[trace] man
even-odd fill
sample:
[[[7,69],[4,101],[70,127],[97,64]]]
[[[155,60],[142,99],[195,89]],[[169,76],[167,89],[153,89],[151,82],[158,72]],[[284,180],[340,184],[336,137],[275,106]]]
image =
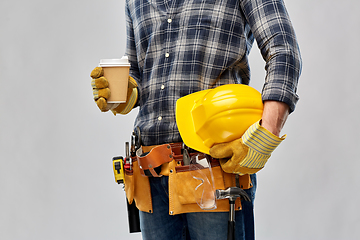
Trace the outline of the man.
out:
[[[267,74],[262,92],[262,98],[264,105],[261,127],[278,137],[288,115],[294,111],[298,98],[296,91],[301,69],[301,59],[294,31],[282,0],[173,0],[169,1],[159,0],[126,0],[127,38],[127,49],[126,54],[131,64],[129,101],[112,110],[116,113],[126,114],[133,108],[139,106],[139,113],[135,121],[135,127],[140,127],[142,146],[154,146],[182,141],[175,120],[175,104],[177,99],[192,93],[226,84],[249,84],[250,74],[248,55],[255,39],[265,61]],[[144,239],[225,239],[227,235],[227,224],[228,212],[192,212],[174,215],[169,215],[168,176],[149,177],[153,212],[140,211],[141,229]],[[242,210],[236,212],[236,239],[254,239],[253,203],[256,187],[256,175],[251,173],[252,188],[246,190],[253,202],[242,202]],[[95,98],[100,109],[106,112],[106,95],[96,94]],[[92,78],[98,78],[101,74],[92,74]],[[101,88],[94,84],[94,89]],[[137,204],[140,200],[134,199]]]

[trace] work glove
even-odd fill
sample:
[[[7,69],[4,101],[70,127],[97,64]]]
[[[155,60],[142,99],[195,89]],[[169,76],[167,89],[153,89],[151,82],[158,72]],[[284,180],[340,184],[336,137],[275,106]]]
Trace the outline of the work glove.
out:
[[[106,78],[103,76],[104,74],[102,67],[97,67],[91,72],[91,76],[92,80],[91,83],[93,89],[93,93],[94,99],[97,105],[101,111],[105,112],[111,109],[108,105],[107,100],[110,96],[111,92],[110,94],[109,84]],[[127,99],[125,103],[121,103],[112,107],[111,111],[116,115],[117,113],[122,114],[126,114],[130,112],[136,104],[138,96],[137,83],[133,78],[129,76],[128,88],[127,95]]]
[[[286,137],[285,134],[282,138],[276,136],[260,125],[260,122],[256,122],[246,130],[242,137],[231,142],[218,144],[214,145],[209,152],[212,157],[219,159],[222,168],[226,173],[245,174],[252,174],[262,169],[269,158],[270,158],[271,154],[276,148]]]

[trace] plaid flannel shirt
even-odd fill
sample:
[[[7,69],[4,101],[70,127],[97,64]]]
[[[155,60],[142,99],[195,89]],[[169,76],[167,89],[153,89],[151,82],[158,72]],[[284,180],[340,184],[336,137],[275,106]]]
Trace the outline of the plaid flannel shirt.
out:
[[[131,64],[130,75],[138,82],[139,98],[137,105],[141,108],[135,122],[135,127],[139,126],[141,130],[142,144],[147,145],[153,145],[181,141],[175,119],[175,105],[177,99],[191,93],[225,84],[236,83],[249,84],[250,78],[250,70],[248,60],[248,55],[255,38],[266,64],[265,68],[267,73],[262,93],[263,100],[274,100],[284,102],[289,105],[292,113],[298,100],[296,92],[298,80],[301,69],[301,59],[297,42],[293,28],[282,0],[126,0],[127,40],[127,54]]]

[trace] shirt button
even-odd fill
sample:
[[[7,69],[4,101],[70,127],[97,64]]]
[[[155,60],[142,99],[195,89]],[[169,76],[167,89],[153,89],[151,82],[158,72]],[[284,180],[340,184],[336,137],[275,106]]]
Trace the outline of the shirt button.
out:
[[[161,86],[162,91],[165,87],[164,85],[161,85]]]
[[[170,19],[167,19],[167,22],[170,23],[172,22],[172,19],[168,18]]]
[[[162,119],[161,115],[160,117],[159,115],[158,120],[161,121]]]
[[[165,56],[167,58],[171,55],[168,53],[166,53]]]

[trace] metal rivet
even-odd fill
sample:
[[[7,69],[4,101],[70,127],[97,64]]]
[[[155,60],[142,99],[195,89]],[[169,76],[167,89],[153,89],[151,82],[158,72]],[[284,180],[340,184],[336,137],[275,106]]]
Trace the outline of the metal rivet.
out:
[[[150,168],[152,168],[152,165],[150,164],[147,166]]]
[[[170,145],[167,145],[167,148],[170,149]]]
[[[174,171],[171,169],[170,172],[171,173]]]
[[[170,211],[170,215],[173,215],[173,211]]]
[[[172,158],[173,158],[172,154],[170,154],[169,157]]]

